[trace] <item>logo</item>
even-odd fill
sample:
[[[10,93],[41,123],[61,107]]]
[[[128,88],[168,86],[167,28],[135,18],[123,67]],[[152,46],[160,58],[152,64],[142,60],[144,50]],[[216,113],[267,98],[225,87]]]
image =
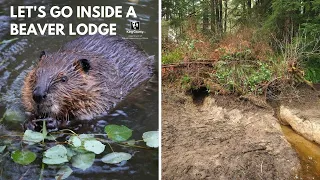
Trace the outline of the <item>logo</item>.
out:
[[[131,22],[131,30],[140,30],[140,22],[138,21],[135,21]]]
[[[139,29],[141,29],[140,26],[140,21],[131,21],[130,24],[130,29],[127,29],[126,32],[128,35],[126,38],[127,39],[148,39],[147,37],[143,37],[143,36],[146,32],[142,30]]]

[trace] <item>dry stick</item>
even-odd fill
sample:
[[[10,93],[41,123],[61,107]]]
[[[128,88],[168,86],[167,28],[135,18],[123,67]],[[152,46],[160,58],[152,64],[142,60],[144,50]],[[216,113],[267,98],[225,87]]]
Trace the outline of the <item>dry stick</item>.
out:
[[[174,63],[163,65],[162,64],[162,68],[177,67],[184,67],[191,64],[198,64],[205,65],[213,67],[214,60],[207,60],[203,61],[192,61],[188,62]]]
[[[0,138],[13,137],[23,137],[23,134],[19,135],[4,135],[0,136]]]
[[[23,180],[24,176],[27,174],[30,169],[29,167],[24,174],[19,178],[19,180]]]
[[[77,136],[79,135],[73,131],[69,129],[63,129],[59,131],[68,131],[72,133]]]
[[[263,174],[263,162],[265,161],[262,161],[261,166],[261,174]]]
[[[132,147],[139,148],[143,149],[152,150],[152,148],[141,146],[134,145],[130,145],[126,144],[118,143],[119,146]]]

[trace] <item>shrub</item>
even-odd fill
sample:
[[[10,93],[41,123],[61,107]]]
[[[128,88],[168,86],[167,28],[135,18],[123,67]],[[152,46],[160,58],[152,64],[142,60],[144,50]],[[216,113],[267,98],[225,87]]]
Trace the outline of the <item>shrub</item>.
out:
[[[177,48],[173,50],[165,53],[162,53],[162,64],[168,64],[178,62],[182,60],[183,60],[183,53],[181,49],[179,48]]]

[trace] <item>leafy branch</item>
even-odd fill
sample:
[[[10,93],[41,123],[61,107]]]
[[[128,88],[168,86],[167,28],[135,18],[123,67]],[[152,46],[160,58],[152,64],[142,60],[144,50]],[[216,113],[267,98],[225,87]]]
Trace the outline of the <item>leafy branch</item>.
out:
[[[61,167],[57,174],[56,178],[61,179],[65,179],[72,173],[72,169],[64,163],[71,162],[73,167],[85,170],[93,165],[96,155],[104,152],[107,143],[112,152],[105,155],[101,158],[102,163],[115,164],[132,159],[132,154],[124,152],[115,152],[110,143],[115,143],[121,146],[140,148],[148,149],[153,148],[157,148],[159,145],[159,131],[151,131],[143,133],[142,140],[129,140],[132,135],[132,130],[125,126],[113,125],[107,125],[104,130],[106,134],[79,134],[69,129],[63,129],[57,132],[49,133],[47,132],[45,123],[44,121],[42,132],[37,132],[29,130],[25,131],[22,137],[22,142],[28,145],[41,144],[43,147],[41,175],[43,173],[45,163],[46,165],[61,165]],[[37,154],[31,151],[25,149],[21,149],[11,152],[11,157],[16,164],[27,165],[35,161]],[[67,135],[66,140],[62,142],[56,141],[56,134],[61,135]],[[6,148],[5,144],[4,146],[0,146],[0,154],[4,152]],[[147,146],[135,145],[135,144],[144,141]],[[51,147],[47,146],[53,141],[55,145]],[[104,136],[107,135],[108,138],[96,137],[97,136]],[[3,138],[8,136],[0,136]],[[42,177],[40,174],[40,180]]]

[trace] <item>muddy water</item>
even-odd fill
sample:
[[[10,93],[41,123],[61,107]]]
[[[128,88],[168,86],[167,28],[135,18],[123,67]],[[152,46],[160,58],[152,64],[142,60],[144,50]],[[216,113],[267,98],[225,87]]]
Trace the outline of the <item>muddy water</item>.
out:
[[[296,177],[298,179],[308,180],[315,179],[320,179],[320,147],[319,145],[309,141],[292,130],[290,127],[286,126],[281,126],[284,133],[287,139],[295,149],[297,152],[299,156],[302,169],[298,173]]]
[[[49,7],[56,5],[61,6],[68,5],[74,8],[78,5],[82,5],[86,6],[93,5],[123,6],[123,9],[127,9],[129,5],[134,5],[128,1],[124,1],[110,0],[106,1],[100,0],[81,1],[49,0],[0,0],[0,41],[18,38],[13,41],[0,44],[0,120],[6,111],[11,110],[15,111],[23,115],[24,112],[21,110],[20,91],[23,79],[28,70],[36,63],[39,56],[40,51],[44,50],[50,52],[58,50],[61,45],[75,38],[71,36],[16,36],[14,37],[9,35],[9,26],[10,22],[37,23],[60,23],[67,24],[72,23],[76,24],[83,23],[117,23],[117,34],[127,37],[126,29],[130,29],[130,21],[134,19],[99,19],[85,18],[80,20],[73,17],[66,19],[56,19],[48,17],[42,19],[36,18],[17,20],[9,18],[9,9],[11,5],[43,5]],[[117,124],[124,125],[133,130],[133,139],[141,139],[142,133],[151,130],[158,130],[158,77],[154,76],[150,81],[146,83],[130,95],[121,103],[120,103],[110,115],[97,119],[85,124],[78,128],[78,133],[102,133],[105,125],[110,124]],[[157,179],[158,175],[158,151],[133,148],[122,147],[112,144],[114,150],[133,154],[133,158],[129,161],[116,165],[107,165],[98,160],[103,156],[98,156],[93,166],[85,171],[73,168],[74,171],[69,179]],[[158,57],[158,0],[140,0],[139,4],[135,4],[135,10],[138,16],[136,20],[140,21],[140,29],[147,32],[142,36],[146,39],[139,39],[133,40],[139,45],[149,54]],[[0,155],[0,180],[9,179],[39,179],[41,166],[41,158],[37,158],[37,161],[28,166],[21,166],[14,163],[10,158],[10,154]],[[20,123],[2,122],[8,131],[7,133],[0,127],[0,134],[19,134],[23,133]],[[46,166],[43,175],[44,179],[53,179],[59,168],[54,166]],[[8,150],[21,149],[21,144],[17,141],[12,141]],[[41,147],[23,147],[32,150],[40,155]],[[0,143],[3,143],[4,139],[0,139]]]

